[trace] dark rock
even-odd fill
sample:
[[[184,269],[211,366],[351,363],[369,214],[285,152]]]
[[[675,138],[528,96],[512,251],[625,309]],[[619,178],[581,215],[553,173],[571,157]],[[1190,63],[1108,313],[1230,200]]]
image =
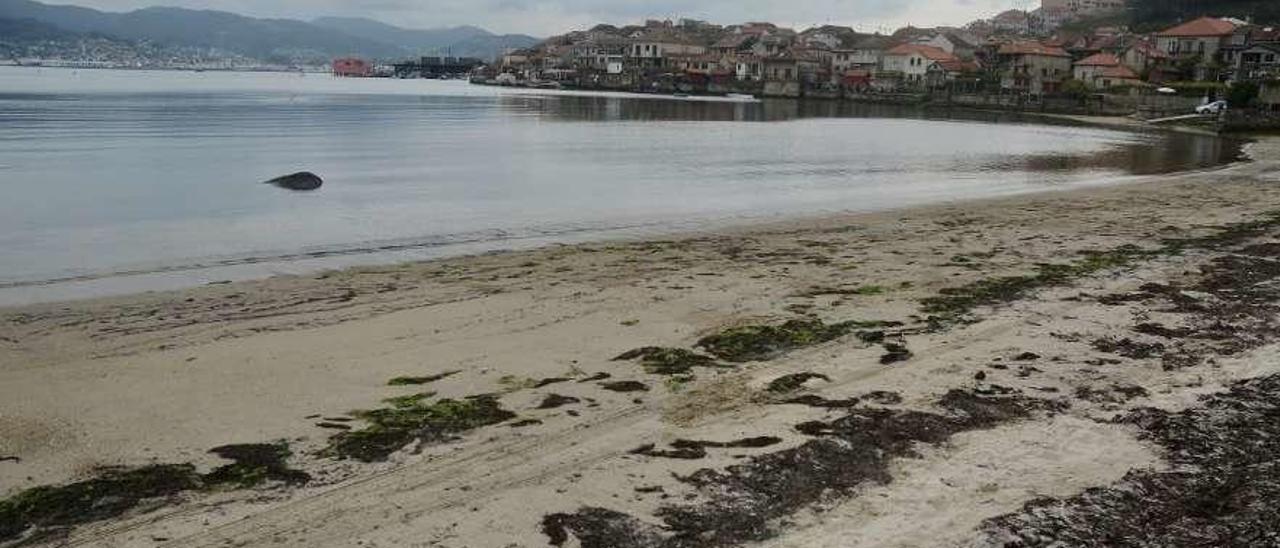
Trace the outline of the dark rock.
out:
[[[285,189],[297,191],[311,191],[319,189],[323,184],[323,180],[318,176],[310,172],[299,172],[269,180],[266,183]]]

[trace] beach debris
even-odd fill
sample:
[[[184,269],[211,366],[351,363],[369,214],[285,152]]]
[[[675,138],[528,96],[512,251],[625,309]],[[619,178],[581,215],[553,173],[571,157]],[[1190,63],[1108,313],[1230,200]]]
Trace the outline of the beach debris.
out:
[[[630,454],[661,458],[665,458],[685,460],[695,460],[704,458],[708,455],[706,448],[763,448],[782,443],[783,439],[770,436],[753,437],[727,442],[720,442],[679,439],[670,444],[671,450],[656,450],[656,444],[647,444],[631,451]]]
[[[909,360],[913,355],[911,351],[903,344],[897,343],[885,343],[883,346],[886,352],[880,359],[880,364],[885,365],[889,365]]]
[[[1034,361],[1039,360],[1043,357],[1036,353],[1027,351],[1029,352],[1024,352],[1018,355],[1013,358],[1014,361]]]
[[[648,373],[659,375],[677,375],[689,373],[694,367],[715,368],[725,368],[729,366],[718,363],[714,358],[684,349],[655,347],[645,347],[632,350],[617,356],[613,361],[623,361],[638,360]]]
[[[542,410],[558,408],[567,405],[578,403],[582,401],[577,398],[555,394],[548,394],[536,409]]]
[[[803,405],[816,408],[827,409],[850,409],[858,406],[862,401],[858,398],[852,398],[841,400],[833,400],[810,394],[792,398],[779,403],[788,404]]]
[[[275,178],[268,181],[266,183],[285,189],[297,191],[311,191],[319,189],[323,184],[323,180],[316,174],[309,172],[303,171]]]
[[[1069,264],[1039,264],[1034,274],[983,279],[960,287],[943,289],[937,296],[926,298],[921,301],[923,313],[930,315],[929,322],[935,330],[941,330],[955,324],[973,322],[972,312],[979,307],[1000,305],[1019,300],[1036,290],[1068,284],[1078,278],[1106,270],[1128,266],[1140,259],[1157,256],[1160,251],[1150,251],[1131,244],[1104,251],[1086,251],[1081,253],[1082,257]]]
[[[9,462],[18,463],[22,463],[21,458],[14,456],[0,456],[0,463]]]
[[[793,392],[804,388],[805,384],[812,380],[822,380],[828,382],[832,382],[831,378],[825,375],[809,372],[804,372],[782,376],[770,382],[766,389],[769,392],[777,394]]]
[[[758,437],[750,437],[727,442],[720,442],[696,440],[679,439],[671,443],[671,446],[677,448],[689,448],[693,447],[710,448],[763,448],[779,444],[783,441],[781,438],[770,436],[760,436]]]
[[[536,419],[524,419],[519,421],[514,422],[509,425],[512,428],[522,428],[544,424],[542,420]]]
[[[457,370],[453,370],[437,374],[424,376],[404,376],[391,379],[388,383],[389,386],[406,386],[421,385],[433,383],[455,375],[462,372]]]
[[[1086,386],[1079,387],[1075,392],[1075,398],[1096,403],[1111,403],[1118,404],[1142,397],[1149,397],[1149,393],[1145,388],[1134,385],[1113,385],[1107,388],[1097,388]]]
[[[628,452],[631,454],[659,458],[663,458],[683,460],[695,460],[705,458],[707,454],[706,450],[701,447],[696,447],[676,448],[669,450],[660,450],[656,449],[656,444],[646,444]]]
[[[542,522],[542,530],[552,546],[564,546],[572,533],[581,548],[650,547],[665,546],[663,537],[650,526],[633,517],[616,511],[599,508],[585,508],[573,513],[559,513],[545,516]]]
[[[599,385],[606,390],[623,393],[649,391],[649,387],[643,383],[636,381],[616,381],[614,382],[603,382]]]
[[[938,403],[946,414],[886,409],[857,409],[831,422],[807,423],[802,429],[816,437],[797,447],[756,456],[724,469],[703,469],[678,479],[698,492],[697,502],[662,505],[655,514],[664,523],[660,526],[649,524],[627,514],[598,507],[586,507],[572,513],[551,514],[543,519],[543,531],[554,545],[565,545],[571,534],[584,547],[648,548],[727,547],[763,540],[775,535],[780,520],[818,502],[849,495],[868,483],[890,482],[889,469],[894,458],[916,455],[916,444],[940,444],[959,432],[995,427],[1002,422],[1022,419],[1041,412],[1056,412],[1060,403],[1018,396],[993,398],[963,392],[945,395]]]
[[[435,443],[447,440],[452,435],[514,419],[515,414],[502,408],[496,396],[485,394],[460,400],[444,399],[429,403],[420,398],[401,400],[392,399],[392,407],[373,410],[353,412],[353,416],[369,423],[366,428],[335,434],[324,454],[341,459],[353,459],[365,462],[384,462],[390,455],[416,442]]]
[[[877,329],[896,324],[889,322],[863,322],[853,321],[830,324],[814,319],[794,319],[779,325],[748,325],[731,328],[699,340],[696,346],[723,360],[733,363],[772,360],[794,350],[835,340],[860,329]]]
[[[1092,343],[1093,348],[1101,352],[1118,355],[1133,359],[1145,359],[1161,355],[1167,349],[1163,343],[1144,343],[1128,338],[1119,339],[1114,337],[1104,337],[1096,340]]]
[[[230,445],[216,448],[209,452],[233,462],[202,475],[191,464],[156,464],[139,467],[107,467],[96,470],[93,478],[65,485],[36,487],[19,492],[11,498],[0,500],[0,543],[19,538],[30,532],[36,534],[118,517],[142,505],[144,501],[160,500],[195,491],[217,491],[252,488],[268,482],[279,482],[290,486],[306,484],[312,478],[304,472],[288,468],[286,461],[292,454],[286,442],[279,443]]]
[[[73,526],[117,517],[138,506],[145,500],[172,496],[201,488],[200,476],[192,465],[157,464],[138,468],[110,468],[99,470],[95,478],[67,485],[37,487],[23,491],[8,499],[0,500],[0,542],[15,539],[32,529],[45,530]]]
[[[305,472],[288,468],[286,462],[292,453],[287,443],[275,443],[271,444],[246,444],[230,445],[214,448],[209,452],[234,463],[219,467],[202,477],[205,487],[230,488],[250,488],[268,481],[275,481],[290,485],[302,485],[311,481],[311,476]]]
[[[606,380],[612,377],[612,374],[601,372],[582,379],[576,382],[581,384]]]
[[[351,430],[352,428],[350,425],[341,423],[329,422],[319,422],[316,426],[320,428],[339,430]]]
[[[903,399],[901,395],[895,392],[887,391],[873,391],[863,396],[862,399],[881,405],[898,405],[902,403]]]
[[[532,388],[536,389],[541,388],[555,384],[563,383],[568,382],[573,379],[561,377],[556,377],[554,378],[546,378],[539,380],[533,384]]]
[[[1275,375],[1236,383],[1226,392],[1205,397],[1197,407],[1176,413],[1148,408],[1130,413],[1118,421],[1140,427],[1142,437],[1162,447],[1172,467],[1169,471],[1135,470],[1113,485],[1090,489],[1077,496],[1059,499],[1046,497],[1030,501],[1020,511],[988,520],[982,527],[982,545],[1025,546],[1029,547],[1114,545],[1119,538],[1128,546],[1272,546],[1280,536],[1280,523],[1273,510],[1280,505],[1280,420],[1280,377]]]

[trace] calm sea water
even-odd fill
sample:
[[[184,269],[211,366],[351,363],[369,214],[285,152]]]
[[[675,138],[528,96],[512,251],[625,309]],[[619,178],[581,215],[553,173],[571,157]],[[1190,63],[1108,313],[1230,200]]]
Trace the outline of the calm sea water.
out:
[[[391,262],[494,249],[711,227],[788,215],[860,211],[1123,181],[1126,177],[1215,166],[1238,159],[1240,144],[1211,137],[1134,133],[1087,127],[1033,124],[986,114],[930,118],[897,109],[826,103],[710,101],[637,96],[515,92],[454,82],[337,79],[322,75],[100,71],[0,67],[0,304],[192,284],[364,263]],[[327,183],[318,193],[291,193],[260,182],[299,169],[317,172]]]

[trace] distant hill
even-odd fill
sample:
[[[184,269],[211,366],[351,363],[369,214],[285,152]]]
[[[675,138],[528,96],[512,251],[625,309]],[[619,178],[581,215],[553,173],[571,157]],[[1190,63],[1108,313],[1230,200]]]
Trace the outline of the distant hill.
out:
[[[530,47],[538,43],[539,39],[531,36],[518,34],[498,35],[477,27],[471,26],[421,30],[407,29],[364,18],[325,17],[313,20],[313,24],[338,31],[348,35],[390,43],[414,54],[447,54],[460,57],[494,58],[510,48],[516,49]]]
[[[36,21],[71,33],[93,33],[127,40],[144,41],[183,47],[213,48],[263,60],[279,62],[318,62],[344,55],[357,55],[379,59],[392,60],[453,49],[455,55],[495,57],[509,39],[517,48],[533,38],[528,37],[501,37],[473,27],[424,31],[413,31],[362,19],[325,19],[315,23],[284,19],[268,19],[248,17],[228,12],[161,7],[147,8],[124,13],[107,12],[75,6],[51,5],[29,0],[0,0],[0,19]],[[6,36],[0,30],[0,40]]]
[[[1155,28],[1207,15],[1248,19],[1260,24],[1280,24],[1280,0],[1130,0],[1132,21],[1135,27]]]
[[[32,19],[20,19],[0,18],[0,44],[13,43],[23,43],[35,41],[53,41],[66,40],[78,38],[81,34],[65,30],[59,27]]]

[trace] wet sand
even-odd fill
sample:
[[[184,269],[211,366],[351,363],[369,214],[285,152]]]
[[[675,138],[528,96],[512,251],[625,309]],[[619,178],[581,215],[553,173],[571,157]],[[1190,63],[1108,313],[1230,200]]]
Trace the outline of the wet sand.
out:
[[[1194,437],[1174,419],[1138,420],[1156,413],[1216,413],[1204,395],[1224,392],[1237,381],[1280,375],[1267,289],[1279,281],[1266,246],[1280,237],[1280,146],[1269,140],[1251,147],[1254,162],[1211,172],[1155,177],[1123,186],[754,226],[662,241],[577,245],[385,267],[373,267],[100,300],[0,309],[0,460],[0,496],[92,478],[104,467],[190,462],[202,474],[228,462],[208,450],[229,444],[288,442],[291,467],[311,475],[305,487],[272,480],[244,489],[187,490],[145,501],[111,520],[45,531],[73,545],[498,546],[712,546],[716,545],[821,546],[1000,545],[1027,531],[1054,531],[1032,500],[1089,517],[1090,502],[1071,499],[1090,488],[1123,489],[1126,475],[1244,464],[1171,457]],[[383,433],[405,449],[386,453],[336,442],[379,419],[353,410],[428,408],[444,400],[505,412]],[[1077,540],[1124,530],[1120,520],[1110,530],[1072,531]],[[670,349],[617,360],[624,352],[647,347]],[[1150,518],[1176,520],[1183,507]]]

